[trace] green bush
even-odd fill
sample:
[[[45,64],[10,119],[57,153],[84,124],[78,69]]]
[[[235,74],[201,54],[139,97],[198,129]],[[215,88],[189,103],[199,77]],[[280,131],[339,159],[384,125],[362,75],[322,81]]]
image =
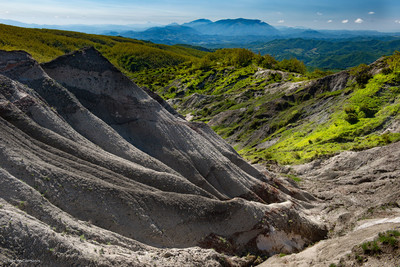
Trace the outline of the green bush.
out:
[[[392,246],[393,247],[397,247],[398,243],[398,241],[396,237],[398,237],[400,236],[400,232],[395,230],[390,230],[392,231],[388,231],[385,233],[379,233],[379,235],[378,240],[383,244],[388,244]]]
[[[400,72],[400,53],[399,51],[395,51],[394,54],[387,59],[387,62],[392,73],[393,72]]]
[[[360,65],[351,69],[350,70],[350,74],[360,86],[365,86],[372,77],[372,75],[370,72],[370,68],[368,65],[364,64],[360,64]]]
[[[278,68],[282,70],[303,74],[305,74],[307,69],[304,63],[295,58],[290,58],[292,59],[285,59],[278,63]]]
[[[378,244],[379,243],[375,240],[376,241],[371,241],[363,243],[361,246],[365,254],[378,254],[382,251]]]
[[[345,108],[345,120],[351,124],[354,124],[358,122],[359,121],[358,116],[358,114],[355,108],[351,106]]]
[[[364,113],[366,118],[373,118],[376,113],[377,113],[378,109],[378,108],[373,106],[373,104],[369,103],[362,103],[359,108],[360,112],[362,112]]]
[[[231,60],[232,65],[236,66],[237,67],[245,67],[251,64],[255,56],[254,53],[249,50],[240,48],[241,49],[233,49],[233,54]]]
[[[269,55],[265,55],[263,56],[258,56],[257,61],[257,65],[263,68],[270,69],[276,69],[278,65],[278,62],[273,56]]]

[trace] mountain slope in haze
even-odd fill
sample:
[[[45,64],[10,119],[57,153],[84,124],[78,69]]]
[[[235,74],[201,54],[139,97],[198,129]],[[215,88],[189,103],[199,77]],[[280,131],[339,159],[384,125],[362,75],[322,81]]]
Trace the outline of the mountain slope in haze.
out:
[[[269,36],[280,35],[279,31],[272,26],[260,20],[253,20],[247,19],[240,18],[236,19],[228,19],[220,20],[213,22],[204,19],[191,22],[182,25],[187,26],[192,28],[196,30],[205,35],[211,35],[234,36],[246,36],[250,35],[257,36]]]
[[[35,259],[43,266],[69,266],[72,262],[84,265],[107,266],[111,265],[128,266],[183,264],[202,262],[219,267],[219,261],[246,262],[246,258],[231,258],[209,250],[189,247],[199,246],[232,255],[288,253],[298,251],[308,244],[323,238],[327,232],[305,209],[317,204],[313,197],[285,180],[272,178],[248,164],[226,143],[204,124],[188,122],[164,108],[167,104],[153,98],[126,77],[96,50],[90,47],[40,65],[28,54],[22,51],[0,51],[0,203],[1,261],[8,263],[15,259]]]
[[[326,69],[339,69],[341,70],[357,66],[360,64],[370,64],[382,56],[387,56],[393,54],[393,52],[400,49],[400,39],[395,37],[391,38],[363,38],[363,37],[343,39],[307,39],[307,36],[303,34],[297,38],[291,39],[274,40],[269,42],[256,42],[245,47],[254,51],[258,51],[262,54],[270,54],[280,60],[285,59],[296,58],[302,61],[308,66]]]
[[[270,40],[273,36],[277,36],[281,33],[272,26],[259,20],[252,20],[240,18],[238,19],[231,19],[219,20],[214,22],[204,19],[197,20],[179,25],[168,25],[164,27],[156,27],[148,29],[144,31],[122,31],[118,34],[122,36],[144,40],[149,40],[156,43],[171,44],[184,44],[201,45],[230,43],[234,43],[240,36],[241,42],[248,43],[260,40]]]

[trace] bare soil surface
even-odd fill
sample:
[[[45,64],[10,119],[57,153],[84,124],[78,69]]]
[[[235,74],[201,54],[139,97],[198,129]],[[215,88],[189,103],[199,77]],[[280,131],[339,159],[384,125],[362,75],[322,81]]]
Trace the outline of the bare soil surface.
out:
[[[339,266],[400,266],[399,248],[400,243],[396,242],[392,249],[385,248],[385,244],[377,244],[383,249],[377,253],[365,253],[361,247],[363,243],[371,241],[379,237],[379,233],[384,233],[388,230],[400,230],[400,142],[382,147],[378,147],[364,151],[356,152],[347,151],[329,159],[315,161],[308,164],[283,168],[276,168],[281,172],[289,172],[301,178],[300,186],[323,201],[321,205],[314,209],[313,213],[318,215],[321,220],[327,223],[329,231],[329,239],[321,241],[298,254],[294,254],[282,257],[275,256],[267,260],[262,266],[328,266],[333,263]]]

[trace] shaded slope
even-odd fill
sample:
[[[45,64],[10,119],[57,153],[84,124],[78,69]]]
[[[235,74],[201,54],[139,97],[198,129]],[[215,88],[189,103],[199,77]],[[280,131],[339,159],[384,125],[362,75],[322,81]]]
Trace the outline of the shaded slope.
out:
[[[175,117],[164,109],[148,95],[120,73],[109,63],[94,50],[90,49],[57,59],[44,65],[46,72],[76,95],[83,105],[94,114],[116,130],[122,136],[136,147],[165,163],[189,179],[195,184],[211,192],[217,191],[230,198],[250,193],[249,188],[256,186],[261,183],[236,166],[229,164],[229,160],[224,157],[202,136],[191,129],[196,127],[181,119]],[[252,175],[262,177],[256,170],[248,168]],[[190,135],[192,139],[177,137]],[[217,177],[225,177],[218,182]]]
[[[6,258],[36,258],[47,264],[66,264],[75,259],[83,264],[108,265],[135,263],[147,264],[143,254],[164,253],[148,246],[182,248],[200,245],[206,248],[213,247],[219,251],[238,254],[250,252],[262,254],[297,251],[309,243],[323,238],[326,232],[320,225],[308,218],[304,209],[313,198],[289,183],[269,178],[243,161],[224,141],[203,124],[189,123],[171,113],[123,75],[94,49],[86,49],[60,58],[42,67],[25,52],[0,52],[0,162],[1,178],[0,194],[2,222],[1,234],[5,237],[0,246]],[[80,235],[82,244],[78,247],[83,250],[105,250],[103,243],[110,240],[115,246],[107,255],[100,253],[81,253],[74,247]],[[216,258],[206,259],[211,253],[205,249],[191,255],[188,248],[189,258],[193,263],[196,257],[202,261],[218,263]],[[180,256],[171,252],[171,256],[155,260],[161,266],[168,262],[179,262]],[[42,237],[28,251],[23,247],[35,238],[35,231]],[[19,250],[11,240],[17,236],[21,241]],[[47,245],[50,254],[41,253]],[[5,225],[10,217],[14,217],[15,221]],[[126,260],[132,252],[137,258]],[[75,222],[76,219],[89,222],[85,224]],[[25,211],[21,213],[13,205]],[[61,232],[69,233],[65,238]]]

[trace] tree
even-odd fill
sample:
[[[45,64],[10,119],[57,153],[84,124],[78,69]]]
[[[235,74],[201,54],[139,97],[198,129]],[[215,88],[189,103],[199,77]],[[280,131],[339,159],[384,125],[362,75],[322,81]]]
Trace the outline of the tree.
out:
[[[280,62],[279,61],[278,67],[279,65],[279,69],[291,72],[297,72],[295,73],[305,74],[307,69],[303,62],[295,58],[290,58],[292,59],[285,59]]]
[[[232,64],[233,65],[239,67],[245,67],[251,64],[255,56],[254,53],[249,50],[240,48],[238,49],[234,49],[231,62]]]

